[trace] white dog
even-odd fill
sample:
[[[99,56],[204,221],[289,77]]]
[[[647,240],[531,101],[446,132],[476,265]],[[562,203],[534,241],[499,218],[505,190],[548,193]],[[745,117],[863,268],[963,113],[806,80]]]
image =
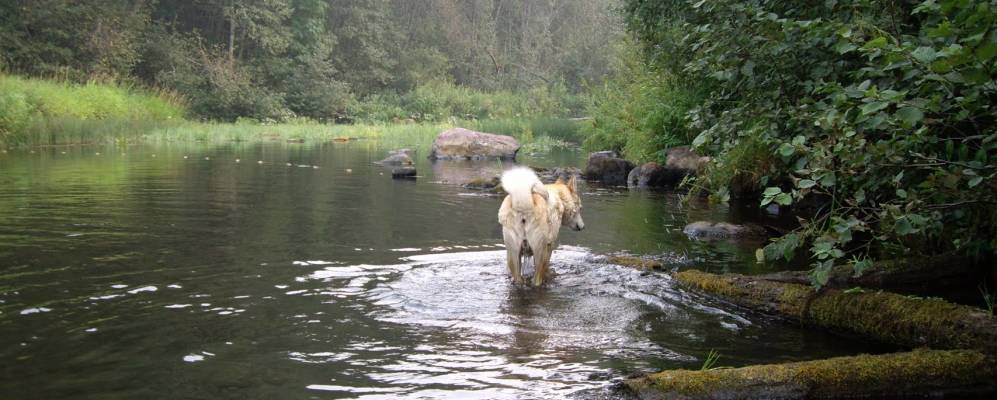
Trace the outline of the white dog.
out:
[[[541,286],[548,271],[551,255],[555,246],[560,226],[565,225],[579,232],[585,227],[581,215],[581,204],[574,175],[566,182],[559,178],[554,184],[544,185],[530,168],[519,167],[507,171],[502,175],[501,182],[503,188],[508,194],[501,205],[498,215],[498,221],[503,227],[503,235],[507,253],[507,263],[514,282],[518,284],[523,282],[521,267],[527,257],[533,257],[535,269],[532,283],[536,286]]]

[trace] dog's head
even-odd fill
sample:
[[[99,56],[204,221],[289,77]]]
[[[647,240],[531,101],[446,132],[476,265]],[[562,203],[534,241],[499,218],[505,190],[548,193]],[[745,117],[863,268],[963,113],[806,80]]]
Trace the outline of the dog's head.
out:
[[[564,212],[562,216],[562,225],[577,231],[584,229],[584,222],[581,215],[581,210],[582,206],[577,186],[577,181],[576,176],[572,175],[567,182],[560,178],[554,183],[564,185],[567,190],[559,191],[559,196],[561,201],[564,205]]]

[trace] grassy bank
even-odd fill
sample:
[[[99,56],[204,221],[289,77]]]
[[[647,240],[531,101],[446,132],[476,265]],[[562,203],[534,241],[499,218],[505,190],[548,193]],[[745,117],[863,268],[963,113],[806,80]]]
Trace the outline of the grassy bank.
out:
[[[76,84],[39,79],[0,75],[0,145],[7,147],[16,146],[98,142],[173,123],[183,119],[184,108],[179,98],[165,93],[155,93],[121,85],[96,83]]]
[[[350,124],[323,123],[303,118],[293,118],[281,123],[263,122],[247,119],[232,123],[201,122],[184,120],[184,105],[176,97],[113,84],[75,84],[4,75],[0,75],[0,148],[54,145],[104,143],[113,141],[174,142],[184,141],[217,143],[286,141],[293,142],[320,142],[358,138],[388,141],[392,145],[417,147],[428,146],[436,135],[447,129],[458,126],[481,131],[513,136],[528,146],[524,150],[530,152],[543,151],[580,142],[580,122],[570,119],[535,116],[476,119],[476,115],[435,117],[431,120],[372,120]],[[459,102],[462,93],[455,92],[440,102],[447,103]],[[436,108],[437,112],[467,112],[470,108],[452,109],[448,107]],[[470,105],[480,96],[465,96]]]
[[[458,126],[476,130],[513,136],[522,143],[526,152],[543,152],[555,147],[571,146],[573,142],[562,138],[571,138],[577,130],[578,122],[567,120],[488,120],[481,121],[465,120],[453,120],[443,123],[419,123],[405,124],[393,123],[327,124],[301,119],[278,124],[261,124],[254,121],[243,121],[235,123],[196,122],[184,121],[166,126],[150,128],[142,134],[134,136],[134,140],[153,143],[162,142],[201,142],[221,144],[231,142],[305,142],[310,143],[361,139],[382,141],[396,147],[428,147],[436,136],[445,130]]]

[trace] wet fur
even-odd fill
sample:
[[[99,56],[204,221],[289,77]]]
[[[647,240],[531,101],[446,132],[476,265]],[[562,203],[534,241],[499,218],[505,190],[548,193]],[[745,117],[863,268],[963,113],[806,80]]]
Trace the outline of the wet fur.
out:
[[[523,283],[521,267],[532,256],[535,267],[533,279],[534,286],[541,286],[549,273],[549,264],[552,253],[555,248],[560,226],[567,226],[575,230],[584,229],[584,223],[581,217],[581,204],[575,177],[572,177],[566,182],[559,178],[554,184],[543,185],[533,172],[526,168],[517,168],[505,172],[502,177],[502,185],[508,194],[501,205],[498,215],[498,221],[503,227],[503,237],[507,252],[507,264],[514,282],[518,284]]]

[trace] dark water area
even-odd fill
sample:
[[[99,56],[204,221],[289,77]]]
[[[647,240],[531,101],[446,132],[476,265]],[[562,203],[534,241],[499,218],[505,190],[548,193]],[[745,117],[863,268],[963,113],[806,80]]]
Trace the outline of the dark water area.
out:
[[[387,169],[373,164],[391,149],[372,140],[320,145],[260,144],[218,147],[173,144],[130,147],[51,148],[0,155],[0,398],[241,398],[612,398],[611,382],[629,374],[667,368],[698,368],[712,349],[721,354],[718,366],[811,359],[873,351],[875,347],[747,313],[677,289],[667,274],[644,272],[606,263],[600,254],[622,251],[661,258],[674,267],[752,273],[774,269],[754,262],[755,243],[696,242],[682,235],[683,225],[693,220],[734,221],[759,217],[723,206],[684,205],[676,195],[583,185],[585,231],[563,230],[552,264],[558,275],[545,289],[516,288],[508,279],[496,214],[502,198],[455,184],[485,170],[500,171],[502,164],[431,163],[418,153],[416,181],[393,181]],[[520,160],[535,166],[583,166],[584,153],[565,151]]]

